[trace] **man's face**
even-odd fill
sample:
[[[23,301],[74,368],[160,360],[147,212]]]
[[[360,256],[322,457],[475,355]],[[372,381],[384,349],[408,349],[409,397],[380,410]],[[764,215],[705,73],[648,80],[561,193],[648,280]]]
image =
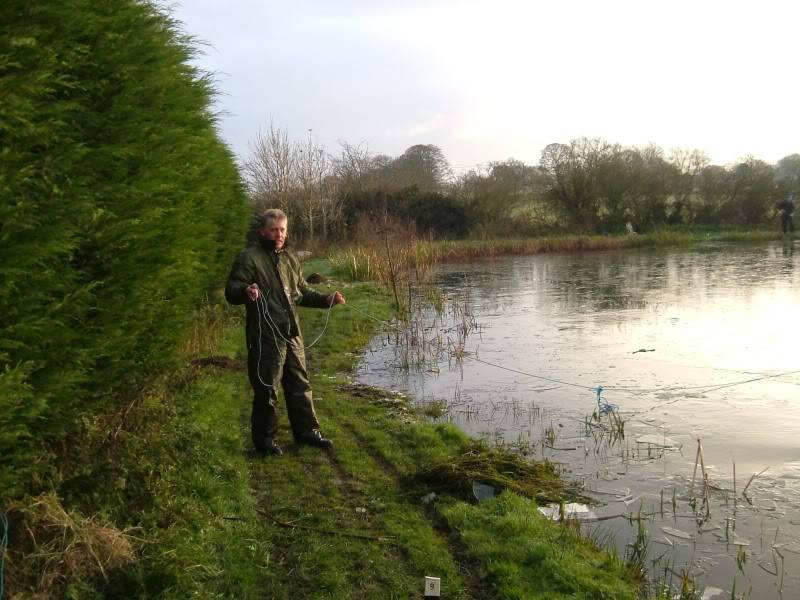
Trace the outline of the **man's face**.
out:
[[[261,235],[266,239],[273,241],[276,250],[281,250],[285,243],[287,235],[287,230],[288,220],[274,220],[268,223],[261,229]]]

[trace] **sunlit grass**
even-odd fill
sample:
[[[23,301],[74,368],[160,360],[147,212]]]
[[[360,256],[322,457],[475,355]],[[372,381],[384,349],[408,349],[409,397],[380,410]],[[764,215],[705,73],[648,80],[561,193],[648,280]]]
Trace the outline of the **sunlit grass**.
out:
[[[470,551],[479,559],[496,591],[496,598],[524,598],[528,599],[561,598],[591,598],[620,600],[637,598],[634,582],[636,574],[609,552],[599,552],[594,544],[581,535],[574,524],[550,522],[538,513],[535,502],[508,492],[477,505],[460,502],[449,503],[441,509],[447,521],[458,532]]]

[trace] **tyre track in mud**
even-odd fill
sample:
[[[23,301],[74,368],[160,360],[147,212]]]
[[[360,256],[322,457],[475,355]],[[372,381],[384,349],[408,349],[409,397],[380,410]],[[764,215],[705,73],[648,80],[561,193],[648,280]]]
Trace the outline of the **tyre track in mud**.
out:
[[[389,564],[397,566],[399,571],[409,573],[415,572],[407,550],[389,534],[382,516],[376,512],[357,513],[355,508],[369,505],[370,496],[363,482],[347,470],[335,454],[335,450],[303,457],[299,456],[299,447],[295,444],[283,447],[284,455],[280,457],[265,457],[247,450],[252,489],[272,548],[272,563],[288,577],[299,567],[307,569],[308,565],[296,541],[298,535],[311,535],[323,540],[329,539],[331,544],[341,543],[369,544]],[[334,523],[327,527],[294,526],[307,514],[294,519],[289,514],[297,511],[298,506],[287,502],[283,494],[275,492],[272,482],[281,477],[282,462],[297,460],[303,462],[299,466],[310,487],[323,476],[338,489],[341,495],[336,499],[338,506],[349,509],[337,514],[326,510],[326,503],[322,500],[313,503],[315,513],[328,512],[329,517],[334,516]],[[387,585],[382,579],[380,569],[370,571],[368,565],[352,561],[345,570],[362,576],[353,577],[353,594],[374,597],[378,591],[385,598],[417,597]],[[249,444],[249,406],[244,406],[240,425],[244,447]],[[328,467],[331,473],[322,474]],[[332,540],[348,540],[339,543]],[[359,582],[363,587],[355,587]]]
[[[462,540],[458,531],[449,526],[445,519],[437,512],[433,505],[424,505],[420,502],[413,502],[408,498],[421,497],[422,491],[418,490],[405,489],[403,484],[404,474],[362,435],[351,421],[340,420],[339,425],[350,433],[357,442],[380,467],[390,474],[399,492],[398,497],[403,502],[412,506],[425,517],[431,527],[444,542],[459,569],[460,574],[466,587],[463,591],[467,598],[471,598],[476,600],[493,597],[495,590],[485,582],[484,570],[480,562],[470,553],[468,548]]]
[[[373,534],[375,541],[365,539],[362,543],[380,545],[380,552],[390,555],[400,571],[411,573],[416,571],[408,547],[392,538],[383,515],[369,510],[365,517],[356,517],[355,507],[369,506],[370,499],[390,495],[398,505],[407,505],[420,516],[450,555],[461,579],[460,589],[451,591],[447,596],[478,600],[493,597],[495,591],[485,582],[483,566],[471,554],[459,535],[433,507],[422,504],[419,499],[425,493],[408,485],[406,474],[380,451],[358,428],[358,423],[323,409],[326,414],[342,431],[387,477],[388,489],[370,490],[368,483],[349,470],[336,454],[336,450],[319,455],[319,459],[330,466],[334,484],[341,494],[340,503],[350,508],[349,515],[342,524],[341,531],[345,535],[348,531]],[[296,446],[287,446],[283,457],[262,457],[252,452],[248,453],[252,486],[258,504],[283,521],[292,520],[282,515],[285,509],[293,509],[272,488],[270,481],[279,476],[280,462],[298,458]],[[283,528],[265,516],[264,520],[273,548],[273,563],[278,569],[292,571],[301,559],[294,551],[292,529]],[[249,402],[244,402],[242,408],[240,426],[244,448],[249,447]],[[306,467],[306,474],[310,482],[320,475],[311,470],[317,460],[312,460]],[[363,401],[362,397],[350,396],[342,400],[349,402]],[[394,590],[386,590],[387,597],[398,597]],[[311,535],[336,537],[322,531],[315,533]],[[354,564],[353,569],[361,568]]]

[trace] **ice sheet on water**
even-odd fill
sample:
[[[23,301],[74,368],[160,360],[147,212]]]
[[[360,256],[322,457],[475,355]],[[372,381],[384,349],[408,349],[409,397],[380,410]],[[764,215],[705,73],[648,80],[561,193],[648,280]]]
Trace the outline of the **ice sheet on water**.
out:
[[[708,586],[704,590],[699,600],[723,600],[721,599],[729,597],[729,593],[719,588]]]
[[[626,506],[629,506],[635,503],[640,503],[643,505],[648,505],[651,503],[655,503],[659,500],[659,496],[651,493],[643,493],[635,496],[633,495],[625,496],[627,497],[618,498],[618,501],[625,503]]]
[[[783,516],[787,514],[785,508],[773,500],[768,500],[756,504],[759,510],[767,511],[773,513],[778,516]]]
[[[737,546],[750,546],[750,541],[739,537],[735,535],[732,543]]]
[[[700,556],[695,560],[697,567],[702,571],[700,572],[706,573],[710,571],[714,568],[719,565],[719,561],[710,556]]]
[[[655,538],[652,540],[656,543],[658,543],[666,545],[670,547],[674,546],[673,542],[667,537],[665,536],[661,538]]]
[[[599,489],[589,490],[592,494],[611,495],[620,497],[628,497],[630,494],[630,488],[618,489],[609,488],[607,489]]]
[[[796,554],[800,555],[800,543],[794,542],[788,543],[776,543],[772,545],[772,548],[782,551],[787,551]]]
[[[681,539],[692,540],[693,538],[692,534],[688,533],[684,531],[669,527],[661,527],[662,531],[667,534]]]
[[[569,518],[575,518],[582,521],[588,521],[597,520],[597,516],[587,505],[576,503],[568,503],[564,505],[565,516]],[[552,504],[542,507],[538,507],[539,512],[549,519],[558,521],[560,517],[560,508],[559,504]]]
[[[778,575],[778,570],[775,564],[771,562],[765,561],[760,561],[756,564],[763,570],[768,573],[772,575]]]
[[[737,546],[750,546],[750,541],[739,537],[734,533],[732,537],[730,535],[718,534],[714,534],[716,539],[727,544],[731,544]]]
[[[646,434],[636,438],[636,444],[646,444],[654,447],[663,448],[674,448],[678,446],[676,442],[670,438],[662,435],[654,434]]]

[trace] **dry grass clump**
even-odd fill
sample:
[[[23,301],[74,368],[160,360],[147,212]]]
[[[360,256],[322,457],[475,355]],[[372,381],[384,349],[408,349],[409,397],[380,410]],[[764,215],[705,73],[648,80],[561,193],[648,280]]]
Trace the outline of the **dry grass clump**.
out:
[[[37,496],[30,504],[12,506],[8,514],[13,534],[7,557],[7,581],[10,597],[43,598],[58,597],[69,582],[96,579],[99,575],[108,581],[108,572],[127,566],[136,559],[131,537],[127,532],[99,523],[95,517],[86,517],[65,509],[54,492]]]
[[[544,461],[533,461],[501,448],[489,448],[480,443],[473,443],[460,455],[443,460],[438,460],[419,469],[411,478],[413,483],[421,484],[438,492],[450,493],[458,497],[471,499],[473,495],[473,483],[481,483],[492,486],[498,493],[503,490],[510,490],[522,496],[548,502],[562,499],[566,496],[575,497],[576,493],[560,480],[552,464]]]

